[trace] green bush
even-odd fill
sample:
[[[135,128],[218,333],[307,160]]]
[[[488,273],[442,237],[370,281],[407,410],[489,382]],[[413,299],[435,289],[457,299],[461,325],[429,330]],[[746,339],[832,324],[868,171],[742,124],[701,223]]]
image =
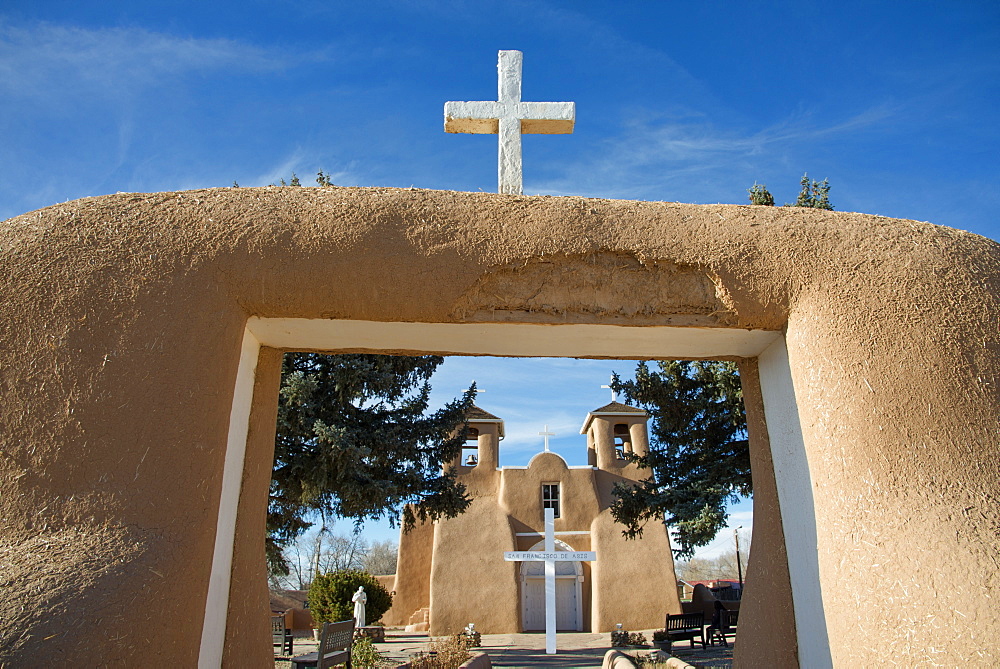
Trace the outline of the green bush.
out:
[[[632,633],[622,630],[618,630],[611,633],[612,647],[643,646],[647,646],[647,641],[645,637],[642,633]]]
[[[365,572],[356,570],[341,570],[317,576],[310,586],[308,597],[309,607],[314,623],[317,627],[324,622],[334,622],[353,618],[354,605],[351,599],[359,586],[363,586],[367,595],[366,612],[366,624],[376,623],[391,606],[392,598],[389,592],[371,575]]]
[[[354,640],[351,649],[351,664],[356,669],[370,669],[377,668],[383,663],[383,657],[370,638],[363,637]]]
[[[772,195],[767,189],[766,185],[756,183],[748,190],[750,202],[755,205],[774,206],[774,200]]]

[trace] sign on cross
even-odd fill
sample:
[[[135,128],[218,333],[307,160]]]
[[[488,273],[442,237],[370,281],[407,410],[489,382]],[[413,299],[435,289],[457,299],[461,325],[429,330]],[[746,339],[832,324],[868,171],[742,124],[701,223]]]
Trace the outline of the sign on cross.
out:
[[[504,552],[504,561],[543,561],[545,565],[545,617],[546,639],[546,654],[556,654],[556,590],[555,563],[561,561],[596,561],[596,552],[590,551],[556,551],[554,533],[554,510],[547,507],[544,511],[544,538],[543,551],[510,551]]]
[[[521,102],[522,52],[514,50],[500,50],[498,54],[498,101],[451,101],[444,103],[445,131],[450,133],[499,134],[498,167],[498,192],[518,195],[522,194],[522,165],[521,134],[572,134],[575,121],[575,102]]]

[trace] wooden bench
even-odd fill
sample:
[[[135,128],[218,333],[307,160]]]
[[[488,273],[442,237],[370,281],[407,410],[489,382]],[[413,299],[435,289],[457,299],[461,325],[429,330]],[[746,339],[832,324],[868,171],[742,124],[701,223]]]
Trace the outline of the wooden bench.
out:
[[[342,664],[348,669],[352,669],[351,660],[351,646],[353,642],[355,621],[349,620],[331,623],[324,623],[318,651],[290,659],[294,669],[326,669]]]
[[[724,638],[730,635],[735,636],[736,634],[738,622],[739,610],[726,610],[723,614],[723,624],[722,633]]]
[[[730,611],[725,609],[721,611],[720,622],[721,628],[718,629],[713,626],[709,626],[707,634],[709,644],[714,646],[717,642],[724,646],[728,646],[727,637],[736,635],[739,610]]]
[[[667,615],[664,627],[671,641],[689,639],[692,649],[696,640],[705,648],[707,647],[704,632],[704,614],[700,612],[683,614]]]
[[[283,615],[271,616],[273,646],[278,648],[278,653],[282,655],[289,656],[293,654],[293,638],[292,631],[286,627],[285,618],[284,614]]]

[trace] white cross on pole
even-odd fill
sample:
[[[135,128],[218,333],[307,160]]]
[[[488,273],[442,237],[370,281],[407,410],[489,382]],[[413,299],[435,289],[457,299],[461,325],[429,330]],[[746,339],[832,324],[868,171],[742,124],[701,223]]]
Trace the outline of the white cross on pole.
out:
[[[556,654],[556,592],[555,563],[561,561],[596,561],[596,552],[590,551],[584,551],[576,552],[555,550],[554,525],[554,510],[547,507],[544,511],[544,548],[543,552],[533,551],[510,551],[504,552],[504,561],[543,561],[545,565],[545,588],[546,654]]]
[[[544,427],[544,431],[538,433],[540,436],[544,436],[544,451],[549,453],[549,437],[556,436],[555,433],[550,432],[549,433],[547,423]]]
[[[486,391],[485,389],[481,389],[477,387],[476,386],[475,393],[477,395],[481,393],[485,393]],[[467,392],[471,389],[467,388],[462,391],[463,392]],[[473,380],[472,383],[475,384],[475,380]]]
[[[521,102],[522,52],[514,50],[500,50],[498,54],[498,101],[451,101],[444,103],[445,131],[450,133],[499,134],[498,169],[498,193],[522,195],[522,165],[521,134],[572,134],[575,121],[575,102]]]
[[[617,394],[616,392],[611,385],[601,385],[601,388],[611,390],[612,398],[612,402],[616,402],[617,400]]]

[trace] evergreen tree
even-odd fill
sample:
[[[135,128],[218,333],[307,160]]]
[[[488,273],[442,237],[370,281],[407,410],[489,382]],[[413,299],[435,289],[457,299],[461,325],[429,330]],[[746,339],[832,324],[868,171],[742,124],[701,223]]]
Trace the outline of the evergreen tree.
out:
[[[810,181],[806,172],[800,180],[800,191],[796,203],[792,206],[833,210],[833,206],[830,204],[828,195],[830,187],[827,178],[820,182]]]
[[[812,207],[813,196],[811,184],[806,172],[800,180],[800,191],[794,206],[801,207]]]
[[[438,356],[411,357],[362,354],[328,355],[312,353],[289,353],[284,356],[278,413],[276,442],[267,521],[267,554],[272,573],[286,574],[288,570],[280,551],[311,524],[307,517],[312,512],[357,520],[388,518],[393,523],[402,506],[404,527],[410,527],[418,520],[453,517],[464,511],[471,502],[452,473],[442,473],[442,465],[460,454],[465,438],[463,427],[475,396],[474,387],[438,411],[428,413],[429,378],[444,359]]]
[[[825,178],[822,182],[813,185],[814,195],[814,207],[820,209],[829,210],[833,210],[833,206],[830,204],[828,195],[830,187],[829,186],[828,179]]]
[[[767,190],[766,185],[755,183],[752,187],[748,189],[750,204],[768,206],[774,206],[774,199],[771,193]]]
[[[679,558],[691,557],[696,547],[706,545],[726,523],[727,505],[752,494],[749,452],[740,380],[734,363],[709,361],[659,361],[657,371],[651,371],[645,361],[638,364],[634,381],[621,381],[617,374],[612,381],[613,389],[624,394],[629,403],[647,410],[651,416],[649,455],[630,458],[642,468],[649,470],[650,477],[635,484],[616,484],[611,510],[615,520],[625,525],[624,534],[630,538],[641,536],[643,525],[650,520],[663,520],[674,529],[675,552]]]

